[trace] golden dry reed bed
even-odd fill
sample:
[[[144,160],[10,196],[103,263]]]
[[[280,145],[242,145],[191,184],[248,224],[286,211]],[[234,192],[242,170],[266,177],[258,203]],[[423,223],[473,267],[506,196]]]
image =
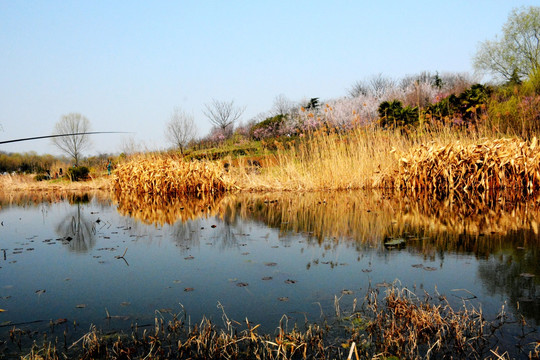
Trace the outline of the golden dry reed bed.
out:
[[[185,161],[168,157],[151,156],[153,157],[140,157],[119,165],[113,174],[113,188],[117,193],[139,195],[150,194],[156,196],[173,196],[211,194],[215,194],[231,190],[235,188],[234,184],[224,172],[222,167],[217,162],[201,161]]]
[[[424,142],[434,141],[439,142],[462,139],[469,142],[475,141],[474,136],[447,132],[427,133],[411,136],[403,136],[399,131],[370,128],[359,128],[346,132],[341,132],[330,129],[323,129],[283,144],[279,142],[267,144],[267,148],[278,148],[274,152],[268,151],[262,157],[263,168],[254,169],[245,158],[227,159],[223,161],[193,162],[185,162],[165,156],[138,157],[118,166],[115,172],[113,187],[115,191],[125,193],[149,193],[154,195],[211,193],[235,189],[254,191],[320,191],[357,189],[378,187],[383,183],[379,180],[386,174],[393,174],[399,167],[392,149],[404,152]],[[233,165],[226,172],[223,166],[224,161]]]
[[[540,189],[540,149],[535,137],[530,143],[515,139],[500,139],[490,140],[486,139],[476,144],[465,145],[458,141],[442,145],[421,145],[412,149],[399,159],[399,169],[392,175],[387,177],[386,181],[401,189],[414,190],[427,190],[431,192],[448,193],[452,191],[488,191],[494,189],[503,189],[531,193]]]

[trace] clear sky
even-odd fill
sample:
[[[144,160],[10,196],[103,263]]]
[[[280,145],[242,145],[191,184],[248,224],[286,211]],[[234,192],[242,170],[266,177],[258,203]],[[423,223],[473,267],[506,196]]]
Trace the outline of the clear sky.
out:
[[[355,81],[366,79],[378,74],[396,78],[425,71],[454,72],[472,72],[472,58],[480,41],[496,38],[513,7],[538,5],[538,1],[499,0],[359,1],[302,1],[298,0],[202,1],[18,1],[0,0],[0,141],[19,138],[52,134],[54,125],[64,113],[78,112],[90,119],[93,131],[130,131],[131,135],[111,134],[92,136],[93,145],[86,155],[121,152],[123,144],[131,142],[148,149],[164,149],[168,147],[164,135],[165,127],[175,106],[195,115],[200,137],[208,134],[211,126],[201,111],[213,98],[246,106],[243,121],[270,109],[276,96],[282,94],[294,102],[318,96],[322,100],[345,96]],[[0,151],[60,154],[49,139],[0,145]]]

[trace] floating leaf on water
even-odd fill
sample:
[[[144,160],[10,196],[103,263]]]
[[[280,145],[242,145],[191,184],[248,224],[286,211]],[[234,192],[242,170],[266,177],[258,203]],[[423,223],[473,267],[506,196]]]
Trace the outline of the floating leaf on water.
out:
[[[404,244],[406,242],[405,239],[401,238],[396,238],[398,239],[393,239],[385,242],[384,245],[387,246],[398,246]]]
[[[124,306],[128,306],[132,304],[129,302],[123,302],[119,305]]]
[[[244,256],[246,255],[249,255],[251,253],[247,252],[245,252],[243,253],[240,254]]]
[[[289,299],[288,297],[279,297],[278,300],[282,302],[286,302],[290,300]]]
[[[194,257],[190,255],[190,256],[183,258],[186,260],[193,260],[194,258]]]
[[[386,282],[383,282],[381,283],[374,284],[378,287],[389,287],[392,285]]]
[[[270,280],[274,279],[270,276],[265,276],[267,277],[263,277],[262,280]]]
[[[295,284],[297,281],[296,280],[288,279],[284,281],[286,282],[284,283],[289,284]]]
[[[244,287],[248,286],[248,283],[247,283],[240,282],[235,285],[239,287]]]
[[[189,292],[194,291],[194,288],[190,287],[188,287],[184,289],[185,292]]]
[[[58,319],[53,323],[56,325],[62,324],[67,322],[67,319],[65,318],[60,318],[62,319]]]
[[[429,271],[434,271],[438,269],[434,267],[433,267],[423,267],[424,270]]]
[[[535,277],[535,275],[530,273],[521,273],[520,276],[526,278],[530,278]]]
[[[340,292],[344,295],[349,295],[353,294],[353,291],[351,290],[345,289]]]
[[[275,246],[270,247],[272,248],[279,248],[279,246],[275,245]]]
[[[76,308],[81,308],[79,309],[86,308],[87,305],[85,304],[78,304],[77,303]]]
[[[182,282],[181,280],[174,280],[173,283],[178,284]]]
[[[72,279],[68,278],[65,278],[64,281],[69,281]]]
[[[411,265],[412,267],[417,268],[423,268],[423,264],[415,264]]]
[[[274,262],[267,262],[263,264],[266,266],[275,266],[278,264]]]

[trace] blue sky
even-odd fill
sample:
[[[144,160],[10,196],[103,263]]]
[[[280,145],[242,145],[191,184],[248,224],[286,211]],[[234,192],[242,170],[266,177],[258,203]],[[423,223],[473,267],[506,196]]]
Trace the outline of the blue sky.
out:
[[[79,112],[91,120],[93,131],[130,131],[131,135],[97,135],[92,138],[93,146],[86,155],[120,152],[127,141],[151,149],[164,149],[168,147],[164,136],[165,126],[176,105],[194,115],[201,137],[209,133],[211,125],[201,111],[213,98],[245,106],[244,121],[271,108],[274,98],[281,93],[294,102],[313,97],[329,99],[345,96],[354,82],[380,74],[396,78],[425,71],[454,72],[472,72],[472,58],[480,41],[496,38],[513,7],[538,5],[537,1],[488,0],[446,1],[104,1],[0,1],[0,140],[51,134],[55,124],[64,113]],[[48,140],[0,145],[0,151],[61,154]]]

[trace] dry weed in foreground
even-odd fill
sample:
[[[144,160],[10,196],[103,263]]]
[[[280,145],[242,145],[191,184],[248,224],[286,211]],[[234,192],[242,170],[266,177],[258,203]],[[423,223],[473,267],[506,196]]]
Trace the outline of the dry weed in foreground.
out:
[[[387,174],[382,184],[408,190],[424,190],[446,194],[452,191],[486,191],[496,189],[504,189],[532,193],[540,188],[540,150],[536,137],[529,143],[516,139],[505,139],[485,140],[480,143],[468,145],[464,145],[458,141],[444,145],[420,145],[403,154],[399,160],[399,169],[393,173]]]
[[[357,342],[374,347],[374,352],[385,357],[393,356],[410,359],[423,358],[454,358],[483,359],[489,351],[490,340],[493,334],[487,330],[497,328],[502,324],[488,323],[480,310],[464,306],[460,311],[456,311],[444,300],[437,305],[427,300],[421,301],[409,289],[392,287],[387,290],[383,303],[379,303],[377,299],[377,292],[372,290],[368,296],[368,318],[372,319],[366,327],[367,338],[358,337]],[[371,355],[366,351],[365,356]]]
[[[83,359],[335,359],[351,359],[354,353],[356,359],[481,359],[490,358],[509,359],[507,352],[500,356],[494,334],[505,324],[504,315],[491,322],[484,318],[482,312],[466,305],[460,310],[455,312],[440,295],[435,300],[426,293],[426,299],[422,301],[405,288],[391,287],[387,290],[384,300],[378,300],[378,289],[370,289],[360,312],[356,312],[356,299],[353,304],[352,315],[343,316],[337,297],[335,303],[336,319],[332,325],[325,320],[320,324],[303,323],[301,330],[296,324],[292,330],[288,330],[287,317],[282,318],[274,334],[258,334],[259,325],[255,325],[246,320],[241,323],[228,318],[221,304],[223,326],[218,326],[206,318],[192,325],[186,313],[168,314],[157,312],[153,326],[140,329],[134,324],[132,334],[105,334],[94,327],[86,334],[69,346],[53,345],[47,341],[40,345],[35,343],[31,351],[24,359],[56,359],[72,357]],[[529,358],[538,358],[538,353],[533,344],[528,353]]]
[[[113,189],[120,194],[147,194],[165,196],[212,194],[223,192],[235,188],[234,183],[227,177],[219,163],[206,161],[187,161],[165,157],[157,156],[153,157],[139,157],[118,166],[114,173],[113,180]]]

